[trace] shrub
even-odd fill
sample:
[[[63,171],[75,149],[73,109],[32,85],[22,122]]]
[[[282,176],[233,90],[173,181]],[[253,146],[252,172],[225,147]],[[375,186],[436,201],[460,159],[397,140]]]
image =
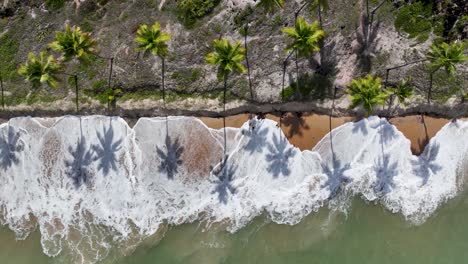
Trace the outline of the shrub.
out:
[[[192,27],[195,23],[197,19],[201,18],[208,14],[212,12],[218,3],[219,4],[220,0],[182,0],[177,3],[177,11],[179,19],[188,27]]]
[[[65,3],[65,0],[45,0],[45,4],[47,8],[52,9],[59,9],[63,7]]]

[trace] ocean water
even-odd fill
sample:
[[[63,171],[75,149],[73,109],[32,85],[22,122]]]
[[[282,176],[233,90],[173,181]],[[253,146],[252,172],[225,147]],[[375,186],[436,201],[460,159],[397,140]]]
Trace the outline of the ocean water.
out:
[[[1,245],[0,254],[1,263],[30,263],[29,255],[37,263],[260,263],[395,263],[459,263],[465,257],[466,233],[463,222],[466,218],[466,196],[462,193],[466,167],[468,123],[461,121],[449,123],[433,138],[420,156],[411,155],[409,140],[386,120],[373,117],[339,127],[322,139],[313,150],[300,151],[289,144],[275,122],[268,120],[255,120],[255,130],[251,130],[248,123],[238,129],[228,128],[228,158],[223,157],[223,131],[210,129],[193,117],[141,118],[132,129],[122,119],[99,116],[83,117],[67,117],[52,119],[17,118],[1,126],[0,159],[0,220],[4,227],[0,234]],[[25,241],[13,243],[13,238],[24,239],[29,236]]]

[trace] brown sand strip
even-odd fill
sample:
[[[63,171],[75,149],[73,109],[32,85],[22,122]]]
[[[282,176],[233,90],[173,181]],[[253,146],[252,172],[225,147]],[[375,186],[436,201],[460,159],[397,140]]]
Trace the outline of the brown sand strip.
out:
[[[283,118],[282,125],[283,131],[291,143],[302,150],[311,149],[329,132],[329,116],[313,114],[306,114],[298,115],[294,113],[289,113]],[[422,123],[423,118],[419,115],[415,116],[397,117],[389,121],[399,129],[411,142],[411,149],[414,154],[420,154],[429,140],[446,124],[451,121],[443,118],[436,118],[425,116],[424,119],[426,126]],[[249,118],[248,114],[226,117],[226,126],[233,127],[241,127]],[[208,126],[215,129],[219,129],[223,127],[223,120],[220,118],[208,118],[204,117],[199,119]],[[332,129],[333,129],[347,122],[355,121],[353,117],[332,117]],[[273,115],[268,115],[265,117],[278,122],[279,118]]]

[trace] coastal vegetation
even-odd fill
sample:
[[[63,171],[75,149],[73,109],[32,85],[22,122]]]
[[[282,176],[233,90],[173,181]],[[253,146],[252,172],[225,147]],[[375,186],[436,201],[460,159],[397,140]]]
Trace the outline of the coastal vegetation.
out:
[[[213,52],[209,53],[205,58],[207,63],[217,66],[217,78],[223,81],[223,114],[224,136],[224,151],[226,157],[226,128],[225,121],[226,101],[227,85],[229,74],[234,73],[242,73],[247,72],[245,68],[241,63],[244,59],[246,50],[241,47],[241,42],[239,41],[233,44],[228,39],[223,38],[220,40],[214,40],[213,45]]]
[[[161,59],[161,75],[162,97],[165,108],[165,57],[169,54],[168,47],[166,42],[170,40],[171,35],[162,31],[159,23],[155,22],[150,28],[146,24],[140,25],[136,33],[137,36],[134,41],[138,44],[137,51],[143,51],[144,57],[151,53],[152,55],[157,56]]]
[[[89,31],[96,29],[96,18],[84,13],[85,20],[73,20],[57,33],[48,47],[60,55],[56,61],[64,65],[56,75],[68,75],[68,85],[75,86],[76,107],[79,112],[79,102],[88,102],[95,99],[109,103],[118,100],[140,100],[147,96],[151,98],[162,98],[163,102],[189,98],[222,98],[224,112],[227,99],[249,99],[253,102],[264,99],[264,92],[253,91],[261,86],[259,80],[259,61],[260,51],[270,44],[261,40],[265,34],[258,29],[272,24],[264,21],[281,17],[278,26],[287,37],[274,44],[281,50],[286,42],[286,59],[277,64],[283,68],[281,100],[320,100],[352,90],[334,86],[336,61],[329,52],[335,47],[326,45],[335,41],[328,37],[337,30],[335,23],[331,25],[328,17],[322,17],[322,13],[335,5],[324,0],[304,1],[301,5],[291,7],[288,2],[275,0],[263,0],[254,5],[245,5],[233,19],[234,25],[243,40],[243,60],[238,64],[245,64],[247,76],[235,76],[226,83],[233,86],[228,89],[224,86],[222,90],[207,78],[206,70],[199,64],[193,67],[180,67],[173,62],[187,57],[187,61],[200,61],[196,57],[210,52],[208,48],[189,54],[178,49],[178,44],[174,45],[174,51],[168,52],[167,45],[170,35],[162,31],[160,26],[147,26],[144,33],[141,22],[132,32],[136,37],[137,51],[143,51],[143,55],[153,54],[161,59],[161,85],[152,85],[152,89],[129,88],[124,74],[115,85],[111,84],[114,56],[102,57],[97,53],[97,43]],[[387,94],[388,109],[392,109],[395,99],[404,106],[408,99],[401,101],[403,93],[406,97],[424,94],[428,102],[448,98],[458,91],[464,101],[463,83],[459,86],[460,76],[457,71],[466,60],[466,42],[459,28],[465,22],[464,18],[450,13],[445,9],[455,8],[452,3],[442,1],[437,5],[419,1],[391,5],[386,1],[365,1],[363,10],[358,10],[360,15],[364,16],[363,29],[358,29],[356,36],[360,49],[356,52],[358,60],[362,57],[379,63],[379,69],[374,66],[352,73],[355,81],[368,74],[381,78],[382,93]],[[399,66],[383,68],[383,75],[381,64],[385,62],[373,46],[377,40],[374,35],[379,33],[379,9],[392,10],[398,15],[393,21],[395,28],[403,36],[433,43],[421,58],[421,48],[406,57],[417,60]],[[24,102],[48,101],[63,98],[58,94],[38,95],[35,89],[27,93],[15,91],[16,87],[11,85],[17,73],[16,50],[17,37],[13,31],[4,30],[0,37],[0,57],[4,60],[0,65],[1,84],[6,90],[6,106]],[[183,0],[175,4],[179,19],[186,18],[192,22],[188,32],[199,32],[200,25],[195,21],[208,21],[203,18],[218,9],[219,1],[201,0]],[[427,73],[426,86],[422,81],[422,74],[410,79],[399,69],[411,66]],[[210,43],[214,37],[222,39],[228,28],[211,22],[211,35],[206,35]],[[103,78],[88,80],[100,76],[105,70],[98,59],[108,60],[110,66],[107,87]],[[45,7],[53,9],[65,8],[70,4],[66,1],[47,1]],[[112,3],[104,1],[92,4],[88,3],[79,12],[87,12],[92,6],[99,8]],[[193,89],[194,83],[209,83],[211,90]],[[286,76],[289,61],[294,55],[295,71]],[[150,51],[152,45],[162,45],[165,54]],[[111,42],[111,37],[100,32],[99,38],[105,43]],[[447,92],[439,91],[442,81],[450,82]],[[84,98],[79,99],[78,80],[83,87]],[[162,10],[173,10],[174,4],[162,5]],[[389,80],[388,73],[398,73],[396,80]],[[43,30],[40,38],[47,40],[47,31]],[[85,31],[72,24],[87,25]],[[121,61],[130,60],[131,54],[126,58],[115,58]],[[311,12],[300,15],[307,6]],[[164,24],[171,27],[166,18],[162,19]],[[295,20],[287,16],[291,10]],[[119,65],[119,72],[128,70]],[[457,20],[453,22],[447,21],[455,16]],[[334,64],[328,65],[328,60],[335,60]],[[57,90],[61,79],[57,77]],[[0,29],[6,26],[2,20]],[[462,65],[461,69],[465,72],[466,66]],[[227,37],[234,40],[237,36]],[[23,98],[30,97],[35,100]]]

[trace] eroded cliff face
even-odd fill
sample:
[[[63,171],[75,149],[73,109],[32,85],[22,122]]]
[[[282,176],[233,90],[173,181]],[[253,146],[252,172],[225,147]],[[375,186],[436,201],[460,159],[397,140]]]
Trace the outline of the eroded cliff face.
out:
[[[38,52],[47,48],[47,44],[53,40],[55,31],[62,30],[65,23],[81,26],[83,30],[91,32],[98,41],[99,56],[115,58],[112,85],[122,88],[124,96],[118,104],[122,109],[151,108],[162,105],[159,97],[161,64],[159,58],[151,56],[144,57],[135,50],[134,36],[137,28],[141,23],[151,24],[158,20],[164,30],[173,35],[169,45],[170,54],[166,62],[166,87],[170,92],[169,107],[173,109],[198,109],[219,110],[222,84],[216,77],[216,69],[205,62],[204,58],[210,51],[213,40],[223,37],[233,40],[246,41],[238,32],[248,23],[248,56],[250,64],[252,84],[251,88],[246,74],[230,76],[228,108],[244,106],[247,100],[251,100],[250,87],[253,91],[253,101],[257,103],[277,103],[281,101],[283,63],[287,55],[284,50],[289,41],[280,28],[294,25],[295,12],[301,7],[301,1],[286,1],[285,8],[269,14],[256,7],[256,0],[225,0],[215,3],[212,11],[191,23],[184,22],[177,10],[177,1],[151,0],[126,1],[86,0],[65,1],[63,6],[54,8],[40,0],[20,1],[4,0],[2,5],[0,29],[2,43],[9,43],[6,53],[13,54],[1,67],[7,92],[9,109],[20,109],[26,111],[37,109],[61,110],[66,111],[74,108],[73,90],[65,77],[57,90],[34,91],[16,74],[10,72],[26,59],[28,52]],[[387,68],[422,58],[432,41],[432,36],[421,44],[396,31],[394,24],[396,5],[393,1],[385,2],[374,14],[372,24],[366,24],[365,1],[342,0],[329,2],[329,8],[321,13],[323,28],[327,34],[321,51],[310,58],[299,58],[298,67],[304,92],[303,97],[290,100],[311,102],[324,108],[329,107],[336,87],[339,107],[346,109],[348,104],[344,91],[351,79],[369,72],[384,76]],[[98,102],[100,91],[107,87],[108,61],[98,58],[88,67],[74,62],[69,65],[67,71],[79,72],[82,95],[82,108],[96,113],[105,107]],[[424,65],[418,64],[414,66],[392,71],[389,77],[389,84],[397,82],[409,74],[422,96],[427,88],[428,78]],[[294,85],[296,78],[295,62],[293,58],[289,61],[285,76],[285,86]],[[309,21],[319,20],[317,9],[305,8],[299,13]],[[441,93],[459,84],[440,83]],[[377,1],[370,1],[371,11],[378,6]]]

